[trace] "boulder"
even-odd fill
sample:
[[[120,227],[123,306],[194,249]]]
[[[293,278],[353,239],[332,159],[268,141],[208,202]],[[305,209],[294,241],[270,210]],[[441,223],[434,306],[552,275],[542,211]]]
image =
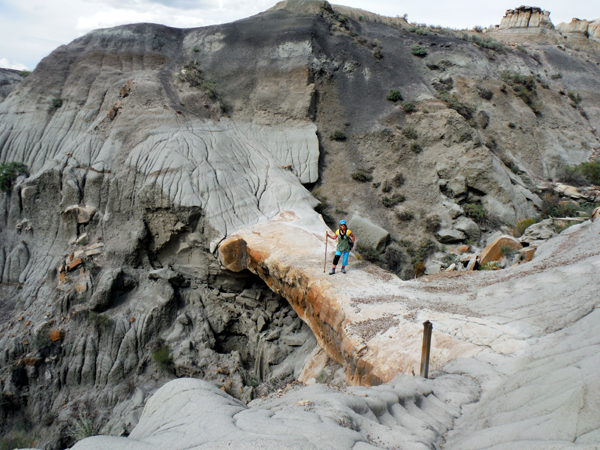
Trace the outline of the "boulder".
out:
[[[448,211],[448,215],[449,215],[451,219],[455,219],[463,215],[464,214],[464,210],[463,209],[460,205],[454,204],[453,204]]]
[[[425,275],[429,275],[439,273],[441,272],[441,264],[437,262],[436,262],[426,266]]]
[[[68,267],[68,271],[72,271],[73,270],[83,263],[82,259],[80,258],[76,258],[70,263]]]
[[[373,248],[381,253],[384,251],[386,246],[389,241],[390,237],[389,233],[384,229],[373,223],[369,220],[355,214],[349,222],[349,230],[351,230],[356,237],[357,241],[362,243],[362,244]]]
[[[62,212],[62,216],[65,221],[75,220],[79,224],[85,224],[90,222],[96,212],[96,208],[92,206],[86,206],[72,205],[67,208]]]
[[[60,329],[55,329],[50,332],[49,336],[51,341],[55,342],[59,340],[64,340],[66,334],[64,330]]]
[[[531,247],[526,247],[520,250],[519,252],[522,256],[524,262],[528,262],[532,260],[534,256],[535,252],[537,248],[533,247],[529,246]]]
[[[445,244],[448,243],[460,242],[465,240],[467,236],[464,232],[451,228],[442,228],[435,233],[435,236],[438,241]]]
[[[523,243],[531,244],[536,241],[542,241],[547,240],[556,235],[553,224],[553,219],[546,219],[546,220],[530,226],[526,229],[523,235],[519,240],[522,244]]]
[[[502,248],[508,246],[515,250],[520,250],[523,246],[518,240],[511,236],[504,235],[499,237],[493,242],[484,249],[479,258],[479,264],[483,265],[489,262],[497,261],[501,261],[505,255],[504,256],[502,252]]]
[[[478,225],[471,219],[467,217],[462,217],[456,221],[454,225],[454,228],[466,234],[470,239],[477,240],[481,237],[481,232]]]

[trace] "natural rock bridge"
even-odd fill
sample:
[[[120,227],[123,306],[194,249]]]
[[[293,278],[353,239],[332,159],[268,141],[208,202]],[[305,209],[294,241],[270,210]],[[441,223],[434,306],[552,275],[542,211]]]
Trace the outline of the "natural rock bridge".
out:
[[[533,262],[500,273],[451,273],[405,282],[369,263],[352,259],[348,274],[328,275],[322,272],[326,226],[316,214],[284,211],[268,222],[244,229],[226,239],[219,248],[221,262],[228,269],[236,272],[247,269],[260,276],[270,288],[287,299],[302,319],[309,324],[321,346],[332,359],[343,365],[348,383],[368,386],[390,381],[397,373],[414,374],[419,373],[423,320],[433,321],[432,360],[434,368],[458,358],[464,358],[484,353],[509,355],[527,348],[526,340],[550,326],[558,329],[566,317],[588,308],[583,303],[565,302],[562,294],[554,289],[555,270],[540,275],[536,261],[544,258],[544,253]],[[522,283],[534,285],[539,294],[531,295],[529,288],[520,288]],[[551,265],[556,266],[567,255],[561,250]],[[328,261],[332,259],[335,245],[330,245]],[[532,313],[540,308],[546,310],[543,316]]]

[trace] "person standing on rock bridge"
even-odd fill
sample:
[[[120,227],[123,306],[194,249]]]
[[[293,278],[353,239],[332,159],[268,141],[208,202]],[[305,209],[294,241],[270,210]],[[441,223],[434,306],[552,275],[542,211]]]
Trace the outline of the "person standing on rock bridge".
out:
[[[347,229],[346,221],[341,219],[339,228],[334,235],[327,234],[328,237],[334,240],[338,240],[335,256],[333,260],[333,268],[329,274],[334,276],[337,265],[341,256],[343,257],[342,262],[342,267],[341,272],[345,274],[346,272],[345,268],[348,264],[348,259],[349,253],[354,245],[355,240],[355,236],[351,231]]]

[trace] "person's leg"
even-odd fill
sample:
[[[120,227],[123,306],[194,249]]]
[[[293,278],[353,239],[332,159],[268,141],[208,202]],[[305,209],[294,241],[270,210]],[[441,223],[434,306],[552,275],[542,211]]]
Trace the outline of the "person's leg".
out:
[[[342,273],[345,273],[345,268],[348,264],[349,252],[344,252],[343,254],[342,269]]]
[[[342,253],[338,251],[337,250],[334,258],[333,261],[333,267],[330,273],[330,275],[336,274],[335,273],[336,267],[342,254]]]

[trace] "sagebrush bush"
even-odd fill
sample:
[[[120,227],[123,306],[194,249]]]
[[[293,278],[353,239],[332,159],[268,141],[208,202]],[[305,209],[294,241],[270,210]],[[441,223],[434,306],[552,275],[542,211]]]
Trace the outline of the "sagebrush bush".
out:
[[[373,181],[373,176],[367,172],[363,170],[357,170],[351,174],[351,176],[355,181],[362,182],[369,182]]]
[[[416,130],[412,127],[411,126],[407,126],[402,129],[402,134],[408,139],[415,140],[418,138],[418,134]]]
[[[0,190],[6,192],[11,190],[14,182],[19,175],[27,175],[27,168],[24,164],[16,162],[9,162],[0,164]]]
[[[390,101],[395,102],[402,101],[403,99],[401,92],[398,90],[390,90],[386,97],[387,100]]]
[[[519,221],[518,220],[512,228],[512,232],[513,236],[518,238],[522,236],[526,230],[528,228],[532,225],[539,222],[541,218],[537,217],[526,219]]]
[[[417,109],[413,102],[408,101],[401,103],[402,110],[406,113],[411,113],[416,111]]]
[[[153,355],[153,359],[159,368],[164,371],[171,372],[172,370],[172,357],[169,348],[165,346],[160,347]]]
[[[422,152],[422,148],[418,142],[414,141],[412,141],[410,145],[410,148],[413,152],[418,154]]]
[[[542,218],[561,217],[569,217],[575,215],[579,211],[583,209],[570,201],[562,201],[560,197],[553,193],[547,193],[542,197],[541,216]]]
[[[405,201],[405,196],[399,193],[392,196],[393,197],[384,196],[381,200],[382,203],[384,207],[389,208],[395,206],[400,203]]]
[[[488,217],[487,211],[485,209],[482,204],[468,203],[463,206],[464,214],[469,218],[478,223],[486,221]]]
[[[484,99],[487,100],[491,100],[493,97],[493,91],[483,88],[479,88],[479,96]]]
[[[336,130],[330,135],[330,139],[332,140],[339,141],[345,141],[347,138],[346,134],[341,130]]]
[[[600,159],[595,159],[588,162],[584,162],[578,165],[565,167],[563,174],[563,178],[566,181],[576,185],[584,185],[589,184],[600,185]]]
[[[581,96],[577,93],[573,91],[569,91],[568,90],[567,95],[571,100],[574,106],[578,105],[581,101],[582,100]]]
[[[427,50],[422,45],[416,44],[411,47],[411,53],[416,56],[421,57],[423,57],[427,55]]]

